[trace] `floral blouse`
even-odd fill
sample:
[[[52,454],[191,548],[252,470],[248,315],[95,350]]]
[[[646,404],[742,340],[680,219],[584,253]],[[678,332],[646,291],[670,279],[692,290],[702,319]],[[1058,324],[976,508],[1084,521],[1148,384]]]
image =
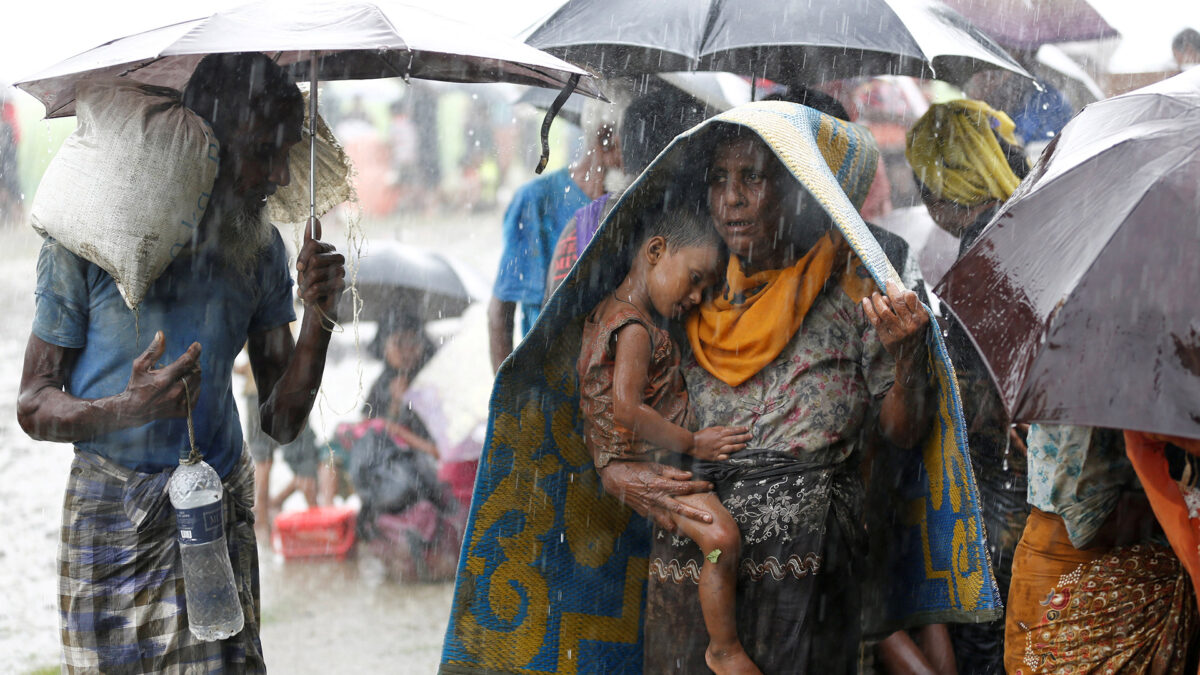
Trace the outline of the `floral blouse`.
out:
[[[850,299],[840,287],[829,284],[815,300],[798,331],[781,354],[764,369],[739,386],[731,387],[702,368],[689,351],[682,365],[691,400],[693,416],[699,428],[717,425],[748,426],[753,434],[748,449],[784,451],[822,467],[842,462],[863,445],[862,427],[873,402],[887,393],[894,380],[895,361],[887,354],[859,304]]]
[[[1028,436],[1028,502],[1039,510],[1062,516],[1071,543],[1078,548],[1085,548],[1117,504],[1122,492],[1138,484],[1133,468],[1126,455],[1119,432],[1080,426],[1032,424]]]

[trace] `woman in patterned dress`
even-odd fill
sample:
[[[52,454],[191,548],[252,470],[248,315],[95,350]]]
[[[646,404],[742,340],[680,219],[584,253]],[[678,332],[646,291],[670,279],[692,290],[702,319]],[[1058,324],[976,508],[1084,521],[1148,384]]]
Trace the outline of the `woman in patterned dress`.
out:
[[[732,253],[723,288],[688,321],[687,337],[692,349],[683,367],[698,424],[748,426],[754,435],[749,447],[726,462],[707,462],[684,467],[711,481],[741,529],[743,547],[739,578],[737,625],[746,650],[765,673],[846,673],[856,671],[860,631],[860,586],[865,575],[862,459],[868,444],[881,439],[904,448],[915,446],[930,421],[932,398],[924,341],[929,319],[914,293],[890,285],[888,297],[872,292],[875,285],[829,218],[776,158],[777,148],[749,129],[730,126],[707,151],[707,198],[714,225]],[[645,672],[704,672],[705,635],[694,586],[702,559],[694,543],[663,530],[656,531],[651,559],[646,621]],[[607,490],[663,526],[662,508],[686,512],[670,499],[687,475],[652,463],[613,462],[600,472]],[[875,163],[860,162],[857,171],[874,170]]]

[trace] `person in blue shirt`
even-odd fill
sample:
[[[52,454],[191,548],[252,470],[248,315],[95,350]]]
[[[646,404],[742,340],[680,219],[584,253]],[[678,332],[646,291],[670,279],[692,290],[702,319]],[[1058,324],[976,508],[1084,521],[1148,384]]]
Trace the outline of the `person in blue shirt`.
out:
[[[521,308],[521,336],[527,333],[535,321],[545,294],[545,281],[556,242],[563,227],[576,211],[605,193],[605,174],[622,166],[618,135],[612,125],[601,122],[585,136],[590,139],[585,156],[578,163],[536,178],[518,189],[505,213],[503,227],[504,246],[488,312],[489,340],[491,361],[494,372],[512,351],[515,319],[518,303]]]
[[[64,668],[97,672],[153,672],[183,670],[258,672],[265,670],[258,633],[258,574],[253,525],[253,468],[244,444],[231,386],[232,362],[245,343],[261,399],[261,428],[281,444],[293,440],[303,428],[321,382],[330,336],[344,284],[344,257],[320,240],[319,222],[311,222],[296,262],[298,293],[306,308],[297,340],[291,333],[293,284],[281,236],[264,217],[265,198],[289,182],[288,152],[301,138],[304,99],[286,72],[263,54],[219,54],[202,59],[182,94],[182,104],[209,122],[221,146],[220,169],[194,243],[152,284],[136,315],[127,309],[110,275],[48,238],[38,258],[35,318],[24,361],[17,415],[23,430],[36,439],[74,444],[75,454],[68,482],[59,555],[59,602]],[[225,481],[224,512],[225,533],[245,618],[245,629],[225,641],[202,642],[189,633],[173,509],[167,507],[166,485],[171,470],[191,446],[192,428],[196,448]]]

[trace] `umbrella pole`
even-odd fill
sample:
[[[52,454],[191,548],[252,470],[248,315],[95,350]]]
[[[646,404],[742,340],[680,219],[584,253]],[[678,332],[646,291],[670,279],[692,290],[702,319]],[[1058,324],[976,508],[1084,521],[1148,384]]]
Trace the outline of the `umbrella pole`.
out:
[[[309,192],[310,196],[310,221],[315,226],[316,219],[315,204],[316,136],[317,136],[316,127],[318,103],[318,59],[316,51],[310,54],[310,71],[309,122],[310,144],[309,152],[310,156]],[[319,232],[312,232],[313,239],[321,237]]]

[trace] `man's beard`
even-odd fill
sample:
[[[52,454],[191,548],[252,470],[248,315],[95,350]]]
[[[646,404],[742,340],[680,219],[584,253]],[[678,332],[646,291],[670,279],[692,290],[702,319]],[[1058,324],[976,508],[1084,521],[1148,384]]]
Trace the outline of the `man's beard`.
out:
[[[226,265],[243,277],[252,277],[263,252],[270,245],[274,228],[266,215],[265,202],[245,203],[222,214],[218,239],[218,254]]]

